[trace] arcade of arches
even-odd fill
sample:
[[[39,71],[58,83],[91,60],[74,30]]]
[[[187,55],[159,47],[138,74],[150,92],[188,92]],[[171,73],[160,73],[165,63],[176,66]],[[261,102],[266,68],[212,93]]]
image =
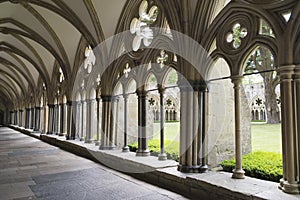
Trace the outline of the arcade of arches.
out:
[[[275,69],[280,79],[283,168],[283,177],[278,187],[286,193],[300,194],[300,34],[300,2],[296,0],[215,0],[208,1],[192,0],[33,0],[0,0],[0,123],[37,132],[41,134],[55,134],[64,136],[69,140],[80,140],[98,145],[101,150],[113,150],[128,151],[128,143],[138,141],[137,156],[149,156],[148,143],[152,129],[151,122],[160,121],[161,129],[159,133],[161,145],[160,160],[165,160],[164,143],[164,121],[179,121],[180,129],[178,138],[180,147],[179,171],[199,173],[206,172],[212,162],[218,162],[222,158],[210,154],[232,148],[232,154],[236,159],[236,166],[232,178],[243,179],[242,154],[251,151],[249,141],[249,125],[247,119],[251,119],[251,111],[243,112],[245,95],[241,87],[245,63],[252,51],[261,45],[269,49],[274,57]],[[220,136],[219,140],[227,140],[228,147],[215,147],[220,123],[225,125],[227,135]],[[221,81],[209,81],[213,79]]]

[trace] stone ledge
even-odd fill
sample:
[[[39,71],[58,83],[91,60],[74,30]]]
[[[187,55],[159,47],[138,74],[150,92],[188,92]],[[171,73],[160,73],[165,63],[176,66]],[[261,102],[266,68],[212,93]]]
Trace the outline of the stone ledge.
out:
[[[21,129],[17,127],[10,127],[32,137],[38,138],[48,143],[59,147],[63,149],[100,163],[114,169],[130,175],[134,177],[164,188],[168,189],[186,196],[190,198],[219,199],[239,199],[260,200],[264,199],[281,200],[300,200],[300,195],[293,195],[287,194],[278,189],[278,183],[270,182],[248,177],[243,180],[231,179],[231,173],[221,172],[212,172],[201,174],[188,174],[177,171],[177,162],[168,160],[166,161],[159,161],[157,157],[136,157],[133,152],[124,153],[120,150],[113,150],[109,151],[99,150],[99,147],[94,144],[88,144],[81,141],[73,140],[67,140],[63,137],[52,135],[46,135],[42,134],[38,137],[38,133],[33,133],[29,130]]]

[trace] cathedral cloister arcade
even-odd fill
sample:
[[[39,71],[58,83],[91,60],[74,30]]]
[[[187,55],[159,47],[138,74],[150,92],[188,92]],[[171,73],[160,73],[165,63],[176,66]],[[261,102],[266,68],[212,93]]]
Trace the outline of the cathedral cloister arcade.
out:
[[[177,170],[184,173],[203,173],[208,171],[212,163],[217,164],[225,155],[236,158],[236,165],[231,177],[235,179],[245,179],[242,163],[242,155],[251,151],[251,138],[249,124],[251,114],[242,98],[245,94],[242,85],[245,62],[253,50],[259,46],[264,46],[272,52],[276,64],[274,68],[280,78],[282,133],[283,177],[278,187],[287,193],[300,194],[300,188],[300,21],[300,2],[296,0],[213,0],[209,1],[191,0],[4,0],[0,1],[0,124],[45,135],[58,135],[69,140],[76,140],[95,145],[101,151],[129,151],[128,144],[138,141],[137,158],[150,156],[148,140],[153,135],[153,121],[160,122],[160,152],[158,159],[162,162],[167,159],[164,149],[164,122],[169,121],[180,121],[179,141],[180,157]],[[264,33],[265,26],[273,34]],[[171,73],[177,77],[170,82]],[[223,155],[218,157],[216,152]]]

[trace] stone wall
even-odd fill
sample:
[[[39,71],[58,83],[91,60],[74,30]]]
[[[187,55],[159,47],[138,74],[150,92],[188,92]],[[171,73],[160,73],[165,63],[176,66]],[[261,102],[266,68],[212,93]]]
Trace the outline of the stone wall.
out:
[[[208,127],[208,161],[209,165],[213,167],[217,166],[220,162],[226,159],[230,159],[234,157],[235,153],[235,134],[234,101],[234,97],[233,84],[231,83],[231,79],[227,79],[223,80],[214,81],[209,84],[209,106],[208,110],[209,114]],[[250,111],[245,94],[243,87],[241,90],[242,97],[241,98],[242,102],[241,107],[242,107],[241,118],[241,124],[243,147],[243,154],[251,152],[251,141],[250,118]],[[223,60],[219,60],[212,69],[210,73],[211,75],[210,79],[229,76],[230,75],[227,64]]]

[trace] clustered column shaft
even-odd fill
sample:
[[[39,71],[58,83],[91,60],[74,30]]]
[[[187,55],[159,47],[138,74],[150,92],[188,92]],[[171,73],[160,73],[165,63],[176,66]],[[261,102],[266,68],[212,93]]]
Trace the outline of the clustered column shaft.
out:
[[[96,98],[97,106],[97,126],[96,124],[97,131],[96,129],[97,133],[96,133],[97,135],[95,145],[98,146],[100,145],[100,134],[101,128],[100,113],[100,104],[101,100],[100,98]]]
[[[299,66],[290,65],[288,66],[283,66],[279,67],[280,83],[281,88],[282,114],[282,143],[283,165],[283,178],[280,182],[280,188],[288,193],[300,193],[300,154],[299,150],[300,146],[299,136],[299,115],[300,107],[299,109],[300,93],[300,73]]]
[[[127,127],[128,123],[127,119],[128,115],[128,95],[125,94],[123,95],[124,99],[124,145],[122,151],[125,152],[129,152],[129,148],[127,142],[127,130],[128,132]]]
[[[110,150],[115,149],[114,140],[112,132],[112,130],[110,130],[112,121],[111,123],[112,117],[111,118],[112,110],[112,97],[110,96],[101,96],[102,102],[102,115],[101,138],[101,142],[100,149],[103,150]]]
[[[86,121],[87,119],[86,124],[88,125],[86,131],[87,131],[86,134],[86,138],[85,142],[87,143],[91,143],[93,142],[92,135],[93,137],[94,127],[94,119],[92,115],[92,111],[94,110],[94,100],[88,100],[87,103],[87,114]]]
[[[137,89],[138,101],[138,149],[136,153],[136,156],[149,156],[150,154],[150,152],[148,148],[147,129],[146,124],[146,111],[147,113],[146,104],[146,95],[147,97],[146,91],[145,91],[142,89],[138,90]]]
[[[54,111],[54,105],[50,104],[48,106],[48,130],[47,134],[53,134],[53,127]]]
[[[195,83],[194,88],[189,86],[191,85],[183,84],[181,88],[181,103],[180,136],[180,160],[178,168],[179,171],[190,173],[207,172],[208,169],[207,164],[207,152],[206,148],[207,132],[206,122],[207,114],[207,88],[206,83]]]

